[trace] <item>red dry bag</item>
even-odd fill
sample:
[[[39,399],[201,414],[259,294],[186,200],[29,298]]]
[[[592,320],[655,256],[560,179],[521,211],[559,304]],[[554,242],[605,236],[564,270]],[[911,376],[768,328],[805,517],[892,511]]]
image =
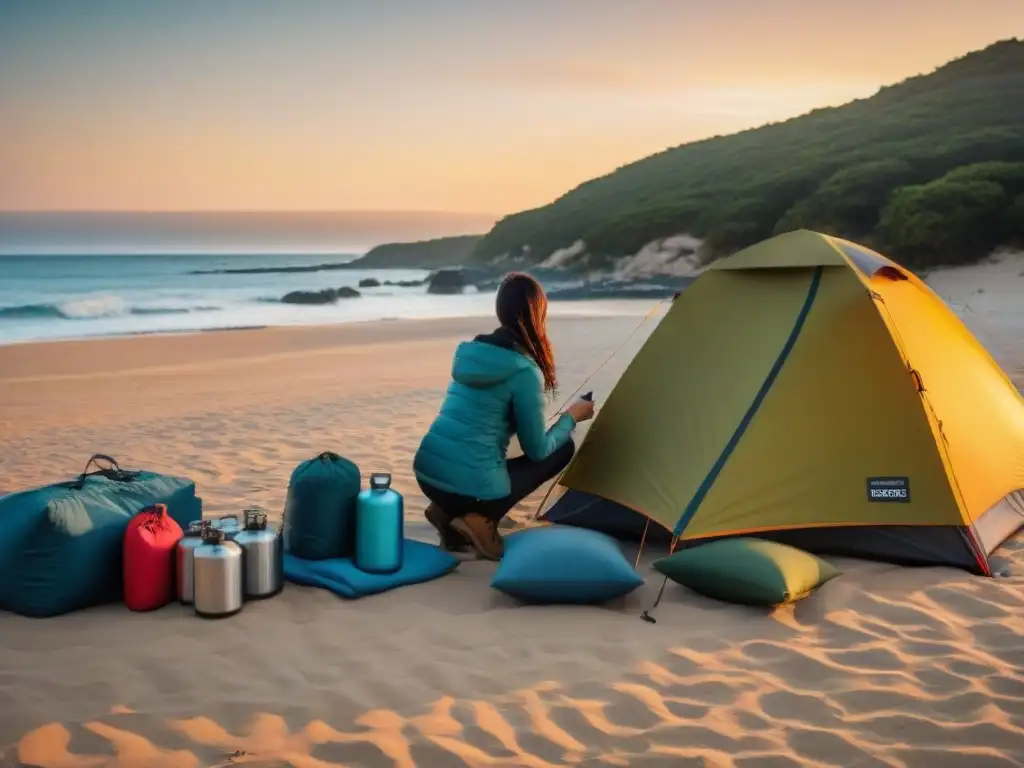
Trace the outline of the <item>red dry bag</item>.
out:
[[[131,611],[145,611],[157,609],[173,601],[175,594],[175,578],[174,570],[176,546],[183,533],[178,523],[168,515],[165,504],[156,504],[139,513],[130,522],[123,538],[123,568],[124,602]]]

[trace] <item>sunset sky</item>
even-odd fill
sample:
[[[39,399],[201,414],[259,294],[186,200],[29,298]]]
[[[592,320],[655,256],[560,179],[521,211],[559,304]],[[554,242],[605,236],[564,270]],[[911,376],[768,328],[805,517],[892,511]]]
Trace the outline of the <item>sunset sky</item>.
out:
[[[1002,38],[1024,35],[1024,0],[628,0],[433,0],[146,2],[1,0],[0,22],[0,210],[436,210],[505,213],[545,203],[578,183],[669,146],[794,115],[818,106],[843,103]]]

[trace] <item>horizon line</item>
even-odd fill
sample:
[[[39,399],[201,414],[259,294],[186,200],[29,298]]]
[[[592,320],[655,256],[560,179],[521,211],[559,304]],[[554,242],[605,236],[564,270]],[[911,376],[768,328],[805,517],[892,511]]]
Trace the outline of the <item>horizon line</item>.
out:
[[[45,209],[41,208],[0,208],[0,215],[5,214],[269,214],[352,214],[373,215],[388,214],[446,216],[499,217],[506,214],[478,211],[457,211],[430,209],[393,209],[377,208],[373,209],[319,208],[233,208],[199,209],[172,208],[162,209],[82,208]]]

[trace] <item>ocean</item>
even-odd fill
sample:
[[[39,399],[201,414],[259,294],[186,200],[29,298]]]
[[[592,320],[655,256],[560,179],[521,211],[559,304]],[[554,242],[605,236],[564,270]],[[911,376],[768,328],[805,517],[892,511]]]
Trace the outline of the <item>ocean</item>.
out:
[[[134,334],[186,332],[259,326],[313,325],[392,319],[415,319],[490,315],[493,311],[493,292],[470,289],[462,295],[428,295],[425,285],[403,286],[382,284],[425,280],[429,272],[411,269],[361,270],[352,268],[262,272],[252,270],[308,268],[345,264],[357,258],[359,254],[329,255],[314,253],[293,255],[272,254],[100,255],[0,255],[0,344]],[[279,300],[291,290],[311,291],[357,285],[370,277],[382,283],[380,287],[358,288],[362,296],[317,306],[286,304]],[[636,302],[563,302],[552,306],[552,314],[641,314],[647,310]]]

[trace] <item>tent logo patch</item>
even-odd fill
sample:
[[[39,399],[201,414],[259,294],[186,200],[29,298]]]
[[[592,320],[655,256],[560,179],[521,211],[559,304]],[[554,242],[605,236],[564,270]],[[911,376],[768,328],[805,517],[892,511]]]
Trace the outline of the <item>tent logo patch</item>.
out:
[[[909,477],[873,477],[867,479],[867,486],[868,500],[871,502],[910,503]]]

